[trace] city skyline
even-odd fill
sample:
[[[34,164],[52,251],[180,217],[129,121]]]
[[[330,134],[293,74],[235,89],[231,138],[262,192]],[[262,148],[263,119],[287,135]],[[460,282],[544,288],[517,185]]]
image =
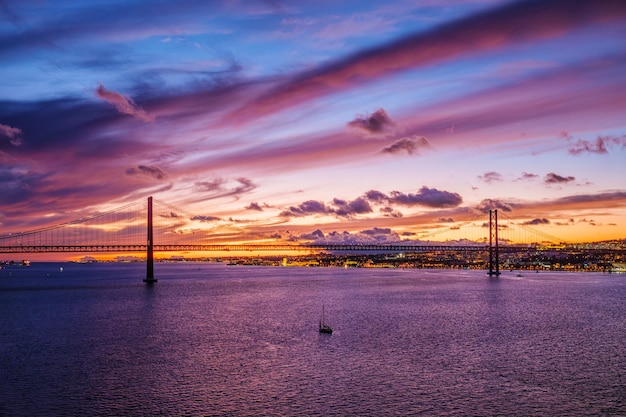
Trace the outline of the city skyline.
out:
[[[259,239],[312,240],[322,238],[387,241],[432,239],[437,230],[470,221],[495,208],[521,224],[534,225],[569,242],[625,238],[626,192],[626,97],[626,3],[616,0],[586,1],[542,1],[362,2],[204,2],[192,0],[172,2],[2,2],[0,114],[0,187],[3,196],[0,217],[0,234],[44,227],[103,212],[152,195],[197,215],[195,227],[239,231]]]

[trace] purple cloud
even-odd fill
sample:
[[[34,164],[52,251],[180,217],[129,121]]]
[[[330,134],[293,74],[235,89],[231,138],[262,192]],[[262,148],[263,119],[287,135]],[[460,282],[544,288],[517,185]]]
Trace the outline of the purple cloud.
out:
[[[131,176],[145,176],[160,180],[165,179],[167,176],[166,172],[162,169],[156,166],[138,165],[137,167],[133,167],[125,169],[125,174]]]
[[[191,220],[195,221],[206,222],[218,221],[222,219],[218,218],[220,217],[201,215],[196,215],[191,218]]]
[[[490,210],[496,210],[494,209],[501,210],[507,212],[511,212],[513,207],[509,204],[499,200],[495,199],[483,199],[475,208],[481,212],[486,213]]]
[[[116,92],[105,89],[103,85],[99,85],[96,91],[97,96],[108,102],[116,108],[120,113],[130,115],[141,120],[148,122],[153,122],[155,119],[154,115],[149,114],[134,103],[134,102],[130,97],[126,97]]]
[[[397,204],[407,206],[414,206],[418,205],[435,208],[445,208],[456,207],[462,203],[463,199],[459,194],[446,191],[442,191],[424,186],[415,194],[409,193],[404,193],[397,191],[393,191],[388,195],[376,190],[371,190],[365,193],[364,198],[371,202],[379,204],[386,203]]]
[[[258,186],[251,180],[242,176],[234,179],[240,185],[230,188],[225,187],[228,181],[222,178],[218,177],[210,181],[199,181],[194,184],[196,191],[212,193],[211,195],[207,196],[198,197],[198,201],[202,200],[213,199],[232,196],[236,198],[255,189]]]
[[[383,207],[379,209],[379,210],[381,214],[386,217],[399,218],[403,217],[403,214],[399,211],[396,210],[391,207]]]
[[[382,108],[370,115],[364,115],[358,116],[346,125],[351,128],[358,130],[365,134],[366,137],[372,137],[383,136],[389,133],[394,124],[384,109]]]
[[[255,202],[251,202],[248,206],[244,207],[248,210],[259,211],[263,211],[263,209],[259,204]]]
[[[159,214],[159,217],[166,218],[181,218],[185,217],[174,212],[168,212],[170,213],[165,213]]]
[[[298,241],[296,240],[304,239],[320,243],[358,244],[375,243],[397,243],[402,241],[399,235],[394,231],[388,228],[379,228],[375,227],[370,229],[366,229],[355,233],[333,231],[325,234],[319,229],[311,233],[306,233],[299,236],[291,236],[291,240]]]
[[[381,203],[385,202],[389,200],[389,197],[385,194],[379,191],[373,190],[369,191],[365,193],[365,198],[366,198],[370,201],[376,203]]]
[[[410,138],[404,138],[399,140],[395,142],[391,145],[382,149],[381,153],[397,154],[405,151],[408,155],[418,154],[421,148],[429,148],[430,144],[426,138],[418,136],[414,136]]]
[[[302,238],[300,239],[313,240],[323,240],[325,237],[324,233],[320,230],[318,229],[308,234],[304,234],[298,237]]]
[[[219,177],[209,181],[199,181],[194,184],[197,190],[200,191],[210,192],[215,191],[224,191],[223,185],[227,182],[225,179]]]
[[[0,136],[4,136],[7,137],[12,145],[17,146],[21,145],[22,141],[22,133],[21,129],[2,124],[0,124]]]
[[[334,199],[333,203],[337,208],[335,212],[338,216],[347,217],[351,216],[355,214],[362,214],[371,213],[372,209],[369,203],[365,198],[360,197],[352,201],[347,202],[343,200],[339,199]]]
[[[500,173],[492,171],[486,173],[477,177],[484,182],[489,184],[495,182],[499,182],[503,181],[502,176]]]
[[[539,177],[537,174],[530,173],[526,172],[522,172],[522,175],[514,180],[517,181],[528,181],[533,180]]]
[[[579,139],[568,148],[569,155],[579,155],[584,153],[601,154],[609,154],[608,150],[609,146],[617,145],[626,146],[626,135],[619,136],[598,136],[594,141]],[[570,141],[573,141],[573,137],[566,133],[562,134]]]
[[[560,184],[569,183],[575,181],[575,177],[571,176],[569,176],[565,177],[552,172],[550,172],[545,176],[544,181],[545,184]]]
[[[522,225],[537,225],[550,224],[550,222],[548,219],[544,218],[535,218],[535,219],[528,221],[523,222]]]
[[[388,235],[393,233],[391,229],[389,228],[381,228],[375,227],[371,229],[362,230],[358,233],[361,233],[367,235]]]
[[[301,217],[313,214],[331,214],[335,211],[332,209],[327,207],[323,202],[310,200],[304,202],[297,206],[292,206],[287,210],[280,213],[280,217]]]
[[[391,191],[389,199],[390,201],[397,204],[409,206],[420,205],[433,208],[446,208],[455,207],[461,204],[463,200],[459,194],[446,191],[442,191],[424,186],[415,194],[406,194],[396,191]]]

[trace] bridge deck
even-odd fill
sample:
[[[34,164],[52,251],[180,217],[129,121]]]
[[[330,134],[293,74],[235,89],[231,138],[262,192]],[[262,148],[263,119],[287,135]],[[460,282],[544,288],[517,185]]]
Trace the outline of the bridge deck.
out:
[[[355,252],[407,252],[411,253],[426,252],[482,252],[490,250],[488,246],[476,245],[461,246],[445,245],[391,245],[369,244],[307,244],[303,245],[277,244],[250,244],[232,245],[224,244],[202,245],[160,245],[156,244],[153,250],[157,252],[172,252],[176,251],[195,252],[247,252],[296,251],[325,251],[340,252],[344,251]],[[146,244],[129,245],[26,245],[0,246],[0,253],[36,253],[59,252],[144,252],[148,249]],[[544,251],[551,250],[563,251],[572,250],[572,248],[554,248],[535,246],[500,246],[499,251],[506,253]],[[602,249],[607,252],[626,252],[622,250]]]

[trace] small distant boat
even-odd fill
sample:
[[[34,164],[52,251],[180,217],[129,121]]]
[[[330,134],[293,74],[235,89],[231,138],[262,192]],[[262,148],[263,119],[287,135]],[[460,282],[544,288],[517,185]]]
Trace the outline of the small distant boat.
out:
[[[325,312],[324,307],[323,305],[322,315],[319,322],[319,333],[322,334],[331,334],[333,333],[333,329],[325,322]]]

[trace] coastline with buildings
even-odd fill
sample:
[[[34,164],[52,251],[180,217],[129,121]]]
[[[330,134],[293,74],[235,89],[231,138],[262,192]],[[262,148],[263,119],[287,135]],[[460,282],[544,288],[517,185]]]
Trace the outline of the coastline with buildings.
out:
[[[326,252],[287,256],[283,255],[201,256],[167,256],[163,253],[155,255],[155,262],[170,263],[216,262],[232,265],[293,267],[382,268],[449,269],[488,270],[489,256],[487,250],[473,252],[433,251],[425,252],[375,253],[369,252],[333,253]],[[545,248],[541,250],[508,252],[500,252],[499,266],[502,271],[560,271],[583,272],[607,272],[626,273],[626,245],[624,240],[619,242],[573,245],[566,247]],[[145,257],[137,256],[119,256],[113,259],[99,259],[95,256],[83,256],[82,258],[67,262],[86,263],[119,262],[124,263],[145,262]],[[30,262],[23,260],[0,262],[3,266],[27,266]]]

